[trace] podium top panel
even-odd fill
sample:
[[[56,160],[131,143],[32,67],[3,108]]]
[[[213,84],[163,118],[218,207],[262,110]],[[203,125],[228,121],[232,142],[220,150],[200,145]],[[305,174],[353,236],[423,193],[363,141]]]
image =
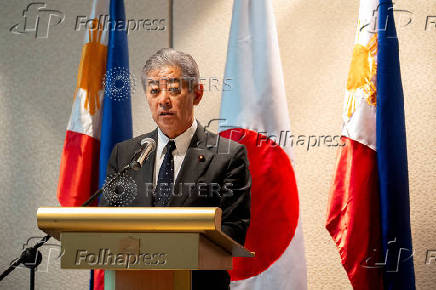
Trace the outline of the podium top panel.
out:
[[[44,207],[37,210],[37,224],[40,229],[58,239],[60,232],[196,232],[221,230],[221,209],[216,207]]]

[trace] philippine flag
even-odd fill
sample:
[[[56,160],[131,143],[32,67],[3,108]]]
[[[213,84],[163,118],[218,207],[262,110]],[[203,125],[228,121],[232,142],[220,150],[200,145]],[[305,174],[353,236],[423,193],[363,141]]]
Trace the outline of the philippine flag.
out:
[[[412,243],[411,239],[406,139],[404,115],[404,103],[398,54],[398,40],[396,34],[391,1],[362,0],[360,4],[358,25],[347,84],[343,117],[344,121],[342,136],[344,146],[339,149],[336,170],[330,192],[326,227],[336,244],[340,254],[342,263],[354,289],[415,289]]]
[[[245,247],[257,254],[254,258],[234,258],[231,274],[231,288],[252,290],[275,289],[306,289],[306,266],[297,186],[292,162],[291,145],[286,141],[290,134],[290,124],[274,16],[271,2],[264,0],[234,0],[232,20],[228,46],[225,79],[231,79],[231,88],[223,91],[220,116],[220,135],[245,145],[248,151],[249,169],[252,177],[251,200],[251,219],[246,238]]]
[[[129,72],[128,48],[124,6],[123,0],[94,0],[90,17],[86,22],[87,31],[85,37],[77,80],[77,84],[71,116],[68,124],[60,168],[60,176],[57,193],[58,199],[62,206],[80,206],[100,187],[104,184],[108,159],[115,144],[124,140],[132,138],[131,100],[130,96],[132,79]],[[103,289],[103,271],[95,270],[95,289]],[[91,288],[94,282],[94,276],[92,271],[91,278]]]
[[[103,81],[106,70],[108,35],[108,31],[102,28],[102,24],[99,20],[99,15],[107,15],[109,11],[109,0],[95,0],[91,12],[85,37],[77,78],[77,82],[71,115],[68,123],[60,167],[60,175],[57,193],[58,200],[62,206],[79,206],[85,202],[94,191],[98,190],[99,180],[99,164],[102,106],[104,91]]]

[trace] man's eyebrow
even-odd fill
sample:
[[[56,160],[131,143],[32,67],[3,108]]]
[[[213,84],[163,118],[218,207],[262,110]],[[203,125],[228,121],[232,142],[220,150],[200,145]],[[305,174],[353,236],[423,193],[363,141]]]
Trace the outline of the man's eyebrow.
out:
[[[158,80],[148,79],[148,82],[147,80],[148,85],[159,85],[159,81]]]

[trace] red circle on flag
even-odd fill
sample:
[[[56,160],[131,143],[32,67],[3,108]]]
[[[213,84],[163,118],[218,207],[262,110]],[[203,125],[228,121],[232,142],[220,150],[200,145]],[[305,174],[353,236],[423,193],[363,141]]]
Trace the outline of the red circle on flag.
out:
[[[233,258],[233,270],[229,271],[232,281],[245,279],[260,274],[275,262],[284,252],[289,245],[295,233],[299,215],[299,209],[298,192],[294,172],[288,155],[277,143],[263,135],[251,130],[239,128],[234,128],[220,132],[221,136],[235,141],[246,146],[248,152],[249,168],[252,179],[251,196],[251,218],[244,246],[250,250],[256,253],[254,258]]]

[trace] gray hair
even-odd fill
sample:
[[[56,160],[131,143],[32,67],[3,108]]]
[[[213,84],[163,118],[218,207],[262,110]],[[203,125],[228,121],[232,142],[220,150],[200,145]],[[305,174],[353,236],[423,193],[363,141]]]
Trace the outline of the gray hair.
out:
[[[199,80],[199,71],[198,66],[192,56],[186,53],[176,50],[172,48],[163,48],[159,50],[148,59],[145,64],[142,71],[142,80],[143,88],[146,88],[147,75],[150,71],[157,70],[165,66],[176,66],[181,69],[182,79],[192,81],[193,84],[197,84]]]

